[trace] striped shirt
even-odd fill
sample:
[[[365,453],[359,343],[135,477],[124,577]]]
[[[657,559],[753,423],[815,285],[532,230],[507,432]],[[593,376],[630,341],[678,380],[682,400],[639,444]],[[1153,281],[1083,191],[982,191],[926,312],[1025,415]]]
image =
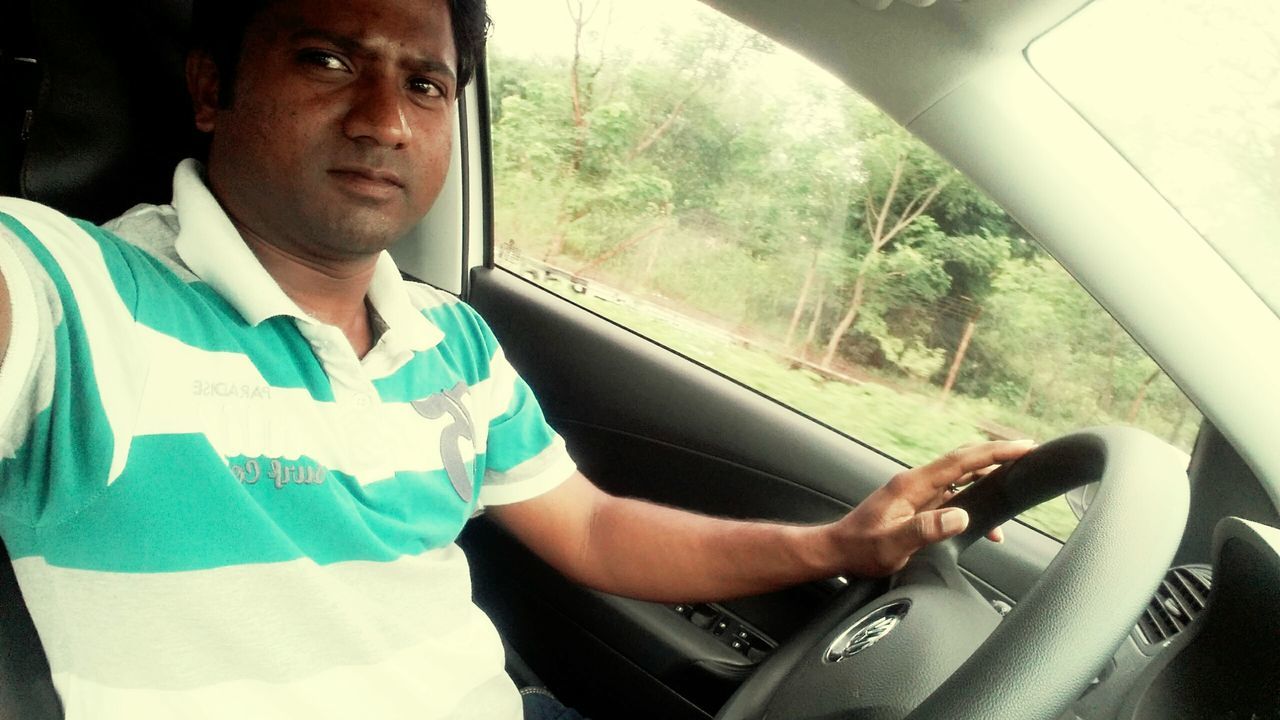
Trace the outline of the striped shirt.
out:
[[[8,286],[14,316],[10,345],[0,370],[0,527],[68,718],[520,718],[519,696],[503,671],[503,650],[491,623],[472,602],[467,562],[454,541],[467,520],[486,505],[516,502],[547,492],[572,474],[575,466],[479,315],[451,295],[403,280],[387,253],[380,256],[367,298],[383,330],[371,352],[359,359],[340,330],[308,317],[279,287],[248,249],[202,180],[200,165],[188,159],[175,172],[173,205],[138,207],[100,228],[31,202],[0,198],[0,269]]]

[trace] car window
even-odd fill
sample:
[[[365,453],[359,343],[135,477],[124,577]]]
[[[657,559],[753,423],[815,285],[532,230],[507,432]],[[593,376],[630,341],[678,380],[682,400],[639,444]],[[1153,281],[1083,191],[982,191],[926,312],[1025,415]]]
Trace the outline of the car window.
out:
[[[1108,314],[994,202],[918,140],[834,78],[794,53],[691,0],[644,3],[566,0],[490,0],[494,26],[488,57],[497,264],[910,465],[925,462],[961,444],[991,439],[1049,438],[1087,425],[1136,424],[1189,451],[1201,419],[1190,403]],[[1054,537],[1066,538],[1076,520],[1061,497],[1020,518]]]

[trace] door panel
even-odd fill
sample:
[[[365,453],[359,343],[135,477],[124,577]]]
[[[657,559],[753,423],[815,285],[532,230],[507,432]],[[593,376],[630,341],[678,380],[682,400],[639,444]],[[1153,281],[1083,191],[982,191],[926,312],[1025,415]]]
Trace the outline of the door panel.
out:
[[[763,396],[593,314],[502,269],[476,269],[469,300],[491,324],[508,357],[537,394],[549,421],[563,436],[583,472],[607,491],[717,515],[808,523],[834,519],[902,468],[896,462]],[[569,584],[489,521],[472,522],[462,540],[473,562],[477,599],[495,619],[506,638],[556,692],[588,714],[603,717],[654,717],[711,716],[754,665],[673,608],[608,596]],[[1015,523],[1004,546],[981,542],[962,559],[991,596],[1017,599],[1054,555],[1058,543]],[[770,641],[783,642],[826,606],[839,584],[816,583],[765,596],[719,604],[710,609]],[[880,584],[856,584],[856,592],[879,593]]]
[[[830,516],[869,493],[901,468],[897,463],[764,397],[504,271],[479,269],[473,275],[470,302],[491,325],[510,361],[533,388],[553,425],[570,423],[613,431],[711,456],[826,496],[831,502],[825,515],[794,515],[782,501],[776,509],[795,521],[816,521]],[[570,447],[579,463],[599,469],[594,453],[609,453],[609,448]],[[742,508],[774,517],[773,508]],[[702,485],[699,481],[687,486],[691,493]]]

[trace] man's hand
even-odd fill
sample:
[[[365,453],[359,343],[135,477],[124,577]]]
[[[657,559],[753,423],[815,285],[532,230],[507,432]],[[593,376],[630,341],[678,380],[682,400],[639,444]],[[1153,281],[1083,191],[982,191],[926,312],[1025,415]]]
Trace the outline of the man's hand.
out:
[[[885,576],[901,570],[913,554],[927,545],[947,539],[964,531],[969,523],[968,514],[960,508],[936,509],[952,497],[952,486],[962,487],[983,476],[1000,464],[1017,459],[1036,446],[1030,441],[984,443],[959,448],[928,464],[901,472],[868,497],[842,519],[822,528],[829,550],[835,559],[834,565],[851,574],[864,577]],[[998,528],[988,535],[992,540],[1003,540]]]

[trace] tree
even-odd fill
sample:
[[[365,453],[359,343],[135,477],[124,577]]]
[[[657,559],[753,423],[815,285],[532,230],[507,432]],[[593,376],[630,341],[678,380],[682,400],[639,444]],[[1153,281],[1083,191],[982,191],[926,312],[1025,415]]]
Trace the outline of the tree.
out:
[[[923,188],[913,192],[903,185],[904,176],[910,174],[915,177],[923,168],[911,162],[912,156],[910,145],[915,142],[905,137],[903,133],[892,131],[875,139],[880,162],[867,163],[869,176],[863,197],[863,221],[867,247],[854,273],[851,295],[845,313],[832,332],[820,363],[823,368],[830,368],[842,339],[853,325],[863,304],[867,278],[887,246],[901,235],[923,214],[950,180],[946,173],[935,177]],[[876,177],[888,170],[887,182],[881,185]]]

